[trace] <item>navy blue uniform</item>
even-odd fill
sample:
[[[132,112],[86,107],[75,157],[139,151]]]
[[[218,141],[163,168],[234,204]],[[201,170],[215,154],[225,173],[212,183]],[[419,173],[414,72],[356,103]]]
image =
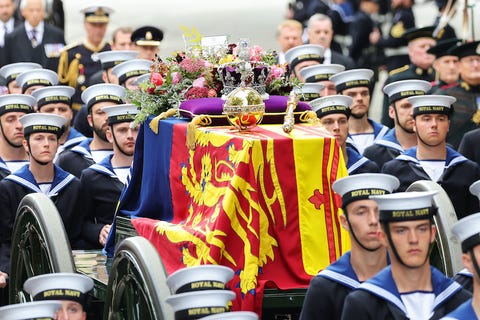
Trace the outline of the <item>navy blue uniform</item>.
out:
[[[363,156],[354,149],[350,147],[347,147],[347,152],[348,160],[346,165],[349,175],[355,174],[366,173],[377,173],[380,171],[377,165],[372,161]]]
[[[399,155],[405,151],[398,141],[395,134],[395,128],[389,130],[389,132],[381,138],[376,140],[372,146],[366,148],[364,152],[364,156],[371,160],[375,162],[380,169],[382,168],[385,163],[396,158]]]
[[[478,198],[471,194],[468,190],[470,185],[480,179],[480,169],[479,165],[466,158],[451,148],[447,146],[447,156],[445,162],[445,168],[441,176],[437,182],[447,193],[454,207],[458,220],[470,214],[480,211]],[[407,150],[401,155],[385,164],[382,169],[382,173],[390,174],[397,177],[400,181],[400,185],[396,192],[403,192],[414,182],[420,180],[431,180],[427,173],[425,172],[416,156],[417,146]]]

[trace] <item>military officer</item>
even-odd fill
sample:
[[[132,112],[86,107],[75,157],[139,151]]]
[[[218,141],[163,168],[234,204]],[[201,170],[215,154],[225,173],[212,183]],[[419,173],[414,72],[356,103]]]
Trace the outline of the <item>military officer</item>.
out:
[[[436,56],[432,66],[435,71],[435,75],[436,79],[431,90],[433,93],[439,89],[445,89],[451,86],[456,85],[459,79],[459,60],[457,56],[452,54],[449,50],[450,49],[458,44],[460,40],[456,38],[451,38],[440,41],[438,41],[436,45],[430,48],[427,52]]]
[[[417,137],[417,146],[407,150],[396,158],[386,163],[382,168],[382,172],[397,176],[400,181],[399,191],[404,191],[414,182],[420,180],[430,180],[436,182],[445,189],[452,203],[458,218],[480,211],[479,200],[468,192],[468,187],[474,182],[480,179],[480,165],[466,158],[447,145],[446,138],[450,122],[449,117],[452,112],[451,105],[456,101],[454,97],[442,95],[425,95],[406,98],[413,106],[413,128]]]
[[[344,301],[347,294],[387,266],[387,252],[380,242],[378,236],[379,227],[378,216],[378,207],[374,200],[369,199],[370,194],[387,194],[392,192],[399,186],[398,178],[388,175],[375,173],[371,174],[366,173],[345,177],[334,182],[333,187],[334,191],[342,197],[342,205],[343,213],[340,217],[341,226],[349,232],[351,241],[351,251],[345,254],[312,279],[305,297],[300,318],[311,320],[321,319],[330,320],[340,319]]]
[[[81,11],[84,15],[84,25],[86,32],[86,39],[81,43],[73,43],[65,47],[60,56],[58,71],[58,77],[61,84],[69,85],[76,90],[72,100],[72,107],[75,113],[80,109],[82,104],[81,93],[86,89],[88,81],[91,75],[100,70],[101,66],[99,62],[92,59],[92,54],[99,52],[111,50],[110,45],[104,41],[105,34],[110,17],[113,10],[106,6],[97,6],[85,6]]]
[[[19,87],[16,81],[17,76],[25,71],[36,69],[41,69],[42,67],[40,64],[27,62],[21,62],[17,63],[7,64],[0,68],[0,76],[5,79],[5,84],[7,88],[7,94],[18,94],[22,93],[21,87]]]
[[[144,26],[133,31],[131,36],[131,40],[139,54],[138,55],[138,59],[145,59],[153,61],[159,53],[160,49],[160,44],[163,39],[163,31],[153,26]]]
[[[348,118],[350,115],[350,106],[352,103],[352,98],[344,95],[332,95],[315,99],[309,103],[314,111],[316,111],[318,117],[323,126],[333,135],[342,151],[343,156],[349,175],[361,173],[375,173],[379,172],[379,168],[375,163],[364,157],[355,150],[347,145],[346,141],[348,136]]]
[[[107,156],[113,154],[112,145],[107,139],[106,132],[108,130],[107,117],[106,113],[102,109],[102,107],[124,103],[125,88],[115,84],[98,84],[88,87],[82,94],[82,99],[87,106],[88,112],[88,121],[93,130],[93,137],[86,140],[69,150],[67,150],[58,156],[57,164],[65,170],[80,178],[82,170],[95,163],[97,163]]]
[[[108,123],[109,129],[106,134],[109,141],[113,146],[113,155],[107,156],[98,163],[92,165],[83,171],[80,180],[82,185],[80,194],[81,202],[81,211],[85,214],[84,218],[82,236],[85,249],[99,249],[104,247],[113,219],[119,198],[129,175],[130,169],[133,159],[133,155],[138,128],[130,128],[130,124],[133,120],[138,111],[136,106],[132,104],[124,104],[105,107],[101,109],[108,115]]]
[[[436,230],[433,220],[437,210],[433,202],[433,197],[437,191],[426,191],[422,192],[400,192],[392,194],[369,196],[378,203],[380,227],[379,238],[382,244],[386,246],[391,260],[390,265],[363,283],[355,290],[350,293],[345,300],[342,316],[345,320],[354,318],[359,320],[370,319],[440,319],[470,298],[470,294],[458,284],[430,265],[429,257],[432,244],[435,240]]]
[[[450,128],[447,137],[447,141],[453,148],[457,149],[465,133],[477,128],[480,121],[480,41],[476,41],[457,46],[451,49],[451,53],[459,58],[459,64],[460,78],[457,84],[446,88],[435,91],[434,94],[449,95],[455,97],[456,101],[453,106],[455,111],[450,120]]]

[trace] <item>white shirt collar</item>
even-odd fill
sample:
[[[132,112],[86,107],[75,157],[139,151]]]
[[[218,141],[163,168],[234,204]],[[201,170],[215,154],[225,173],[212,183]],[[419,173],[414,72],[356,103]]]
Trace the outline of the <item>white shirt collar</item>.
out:
[[[323,64],[331,64],[331,59],[332,53],[330,48],[326,48],[324,54],[324,60]]]

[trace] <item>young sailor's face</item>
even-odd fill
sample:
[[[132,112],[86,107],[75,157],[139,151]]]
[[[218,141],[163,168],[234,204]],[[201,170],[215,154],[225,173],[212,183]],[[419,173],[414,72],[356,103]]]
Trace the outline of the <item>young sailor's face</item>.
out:
[[[348,119],[346,115],[338,113],[330,114],[323,117],[320,120],[322,124],[334,137],[337,141],[340,146],[343,146],[347,138],[348,134]]]
[[[51,133],[36,132],[38,133],[32,133],[29,138],[29,151],[32,157],[38,161],[46,163],[53,161],[58,147],[58,139],[56,135]],[[28,148],[28,146],[25,147]]]
[[[350,232],[353,232],[358,241],[365,247],[369,249],[378,249],[381,245],[378,235],[379,229],[379,216],[377,203],[373,200],[366,199],[362,200],[354,201],[348,204],[346,208],[350,225],[344,225],[344,228],[351,228]]]
[[[86,318],[86,311],[85,313],[82,306],[80,303],[72,301],[62,301],[62,305],[61,309],[56,312],[55,319],[58,320],[85,320]]]
[[[8,112],[0,117],[0,122],[1,128],[3,132],[3,138],[9,141],[12,145],[20,147],[22,146],[22,142],[24,138],[23,130],[23,126],[19,120],[19,118],[26,114],[22,112]]]
[[[415,117],[414,124],[414,129],[421,142],[429,146],[436,146],[445,143],[447,134],[449,129],[450,123],[448,116],[444,114],[423,114]]]
[[[405,265],[411,268],[417,268],[423,266],[426,262],[427,264],[430,251],[430,246],[434,241],[436,230],[434,225],[428,220],[392,222],[388,224],[390,231],[392,242],[390,245],[394,246],[400,258]]]

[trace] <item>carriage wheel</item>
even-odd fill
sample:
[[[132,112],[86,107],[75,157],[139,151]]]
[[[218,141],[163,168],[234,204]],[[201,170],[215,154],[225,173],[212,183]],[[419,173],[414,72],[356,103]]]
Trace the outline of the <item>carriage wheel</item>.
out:
[[[170,291],[166,283],[166,273],[162,262],[155,248],[149,241],[142,237],[137,236],[123,240],[118,247],[110,270],[106,301],[105,300],[104,319],[109,320],[115,319],[134,320],[152,320],[173,319],[173,313],[169,305],[165,304],[165,298],[170,295]]]
[[[28,295],[25,295],[23,291],[23,283],[30,277],[47,273],[64,272],[75,272],[74,262],[71,253],[70,245],[64,227],[62,220],[54,204],[46,195],[39,193],[33,193],[25,196],[22,200],[17,211],[17,216],[14,224],[12,237],[11,260],[11,265],[9,285],[9,295],[10,303],[16,303],[30,300]]]
[[[430,258],[431,264],[436,267],[450,277],[454,276],[459,271],[463,268],[461,257],[462,254],[460,245],[454,241],[450,241],[451,235],[451,229],[454,223],[457,222],[457,217],[453,206],[448,196],[442,187],[433,181],[428,181],[417,181],[413,183],[408,187],[407,191],[436,191],[439,193],[434,196],[434,203],[438,208],[438,212],[435,218],[434,218],[437,229],[437,234]]]

